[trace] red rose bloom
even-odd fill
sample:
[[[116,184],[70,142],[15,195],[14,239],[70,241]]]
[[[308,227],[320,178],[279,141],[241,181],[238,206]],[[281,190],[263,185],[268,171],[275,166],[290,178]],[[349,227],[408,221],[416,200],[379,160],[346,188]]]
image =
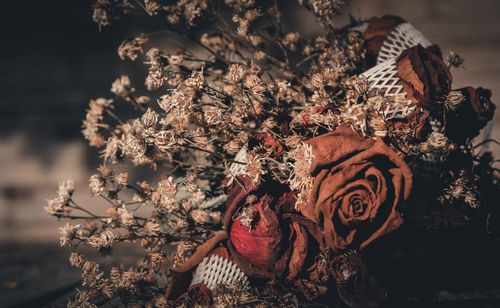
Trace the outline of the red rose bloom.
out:
[[[308,233],[298,219],[294,219],[293,208],[296,201],[296,195],[280,185],[266,184],[266,192],[262,192],[255,187],[249,178],[243,176],[238,179],[228,197],[227,202],[228,207],[225,217],[225,224],[229,239],[227,244],[233,259],[247,275],[272,279],[285,275],[287,280],[295,278],[303,268],[308,252]],[[249,206],[253,208],[254,216],[251,226],[243,225],[239,215],[242,209]],[[246,203],[248,195],[253,195],[256,200],[250,204]]]

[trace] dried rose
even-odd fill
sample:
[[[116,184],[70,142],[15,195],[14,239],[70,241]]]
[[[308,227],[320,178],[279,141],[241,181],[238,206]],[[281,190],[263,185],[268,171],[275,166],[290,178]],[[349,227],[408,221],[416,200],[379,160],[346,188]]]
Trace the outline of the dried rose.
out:
[[[225,227],[229,236],[228,247],[233,259],[247,275],[273,279],[277,276],[286,276],[286,280],[292,280],[299,274],[303,267],[308,253],[308,234],[305,228],[288,213],[292,213],[296,199],[295,193],[288,192],[286,188],[280,185],[267,182],[265,192],[255,186],[249,177],[241,176],[237,180],[229,194],[226,202],[228,206],[225,218]],[[252,224],[252,229],[240,222],[236,214],[246,205],[246,201],[249,194],[257,195],[257,201],[251,205],[257,213]]]
[[[402,202],[408,198],[412,187],[412,172],[401,157],[379,138],[375,140],[364,138],[356,133],[349,126],[341,125],[334,131],[309,140],[313,148],[313,160],[311,168],[311,175],[315,176],[310,198],[311,204],[298,206],[304,216],[318,223],[322,231],[325,244],[335,251],[351,248],[362,249],[379,237],[394,230],[402,224],[403,220],[398,210]]]
[[[480,130],[491,120],[494,114],[496,107],[491,101],[491,91],[488,89],[480,88],[467,87],[456,90],[464,96],[464,100],[454,111],[452,110],[446,113],[446,121],[445,132],[448,137],[454,141],[461,142],[468,138],[472,138],[478,135]]]
[[[440,57],[419,45],[406,50],[398,57],[396,66],[399,79],[403,87],[409,98],[417,105],[427,106],[438,101],[446,99],[446,95],[450,92],[451,88],[452,77],[448,68]]]

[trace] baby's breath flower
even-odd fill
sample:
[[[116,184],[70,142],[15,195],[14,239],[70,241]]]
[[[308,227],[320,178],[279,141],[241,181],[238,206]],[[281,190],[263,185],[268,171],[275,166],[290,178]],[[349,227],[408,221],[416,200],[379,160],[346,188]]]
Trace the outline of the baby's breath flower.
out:
[[[256,98],[256,99],[261,100],[264,98],[265,87],[264,87],[262,82],[258,76],[256,75],[249,75],[245,77],[244,86],[249,90],[250,94]]]
[[[242,143],[239,141],[234,139],[230,141],[223,146],[224,150],[230,154],[235,155],[239,152],[242,146]]]
[[[177,141],[175,135],[172,131],[162,130],[155,134],[154,144],[156,145],[161,152],[173,152],[174,149],[177,144]]]
[[[112,136],[107,140],[105,148],[100,152],[101,156],[104,160],[109,160],[113,163],[115,163],[119,160],[118,154],[122,147],[122,141],[118,138],[116,136]]]
[[[200,89],[203,85],[205,81],[205,79],[203,74],[203,70],[199,71],[193,71],[188,79],[185,80],[185,85],[193,89]]]
[[[177,66],[181,65],[183,61],[183,57],[182,53],[178,53],[178,54],[169,55],[168,58],[169,65],[173,66]]]
[[[222,111],[219,107],[211,106],[204,110],[204,118],[208,125],[218,125],[222,123],[223,122]]]
[[[126,187],[128,184],[128,176],[129,176],[127,172],[123,172],[121,173],[117,173],[119,174],[115,175],[115,182],[122,187]]]
[[[258,213],[256,209],[251,206],[248,206],[243,209],[241,213],[238,217],[238,222],[239,220],[240,225],[247,227],[248,229],[252,229],[254,220],[256,219]]]
[[[387,128],[384,121],[382,117],[378,116],[372,116],[369,121],[369,125],[372,130],[374,135],[382,138],[387,136]]]
[[[177,193],[177,184],[174,182],[172,177],[169,177],[162,180],[158,183],[158,188],[152,198],[153,202],[155,202],[156,206],[163,208],[170,212],[176,211],[178,209],[178,205],[175,198]]]
[[[124,150],[126,154],[127,154],[133,158],[140,158],[144,156],[147,150],[147,146],[144,141],[132,135],[128,135],[126,141]]]
[[[97,5],[101,2],[97,2],[97,4],[94,8],[93,10],[92,17],[93,21],[97,23],[100,26],[98,27],[107,26],[111,24],[111,19],[110,15],[104,6],[105,5]]]
[[[66,180],[61,182],[60,183],[58,189],[58,196],[64,199],[65,200],[69,200],[71,197],[74,191],[74,182],[71,180]]]
[[[143,228],[144,232],[149,233],[147,234],[157,235],[161,232],[159,224],[151,221],[148,221],[144,227]]]
[[[117,213],[119,217],[120,221],[121,224],[127,227],[129,227],[135,224],[135,218],[133,214],[126,209],[125,208],[121,208],[119,209],[118,209]]]
[[[83,257],[81,254],[74,252],[73,251],[70,255],[69,260],[70,265],[74,267],[79,268],[81,267],[84,261]]]
[[[265,60],[267,56],[265,52],[261,51],[255,51],[253,55],[253,56],[256,61],[261,61]]]
[[[199,209],[195,209],[190,212],[190,216],[196,224],[205,224],[209,222],[210,222],[210,217],[207,212]]]
[[[448,151],[450,146],[451,146],[448,139],[444,134],[437,132],[432,132],[429,136],[427,140],[420,145],[420,149],[424,152],[430,152],[434,150],[437,151]]]
[[[464,95],[459,91],[452,91],[447,95],[445,103],[447,108],[452,111],[457,109],[458,107],[465,99]]]
[[[89,180],[89,187],[90,191],[93,196],[101,194],[105,191],[105,181],[100,175],[96,174],[95,174],[91,176]]]
[[[105,212],[105,216],[107,217],[107,222],[110,223],[113,221],[116,221],[118,219],[118,215],[117,210],[115,207],[110,207],[112,208],[108,208]]]
[[[149,108],[148,108],[146,112],[142,115],[141,120],[141,122],[145,128],[154,127],[155,127],[158,121],[158,115],[153,109]]]
[[[133,39],[126,40],[122,42],[118,48],[118,54],[121,60],[125,60],[127,58],[133,61],[135,61],[139,55],[139,54],[143,53],[142,44],[143,46],[146,42],[147,44],[148,38],[143,34],[141,34],[141,35]]]
[[[111,176],[112,172],[111,168],[107,165],[105,164],[101,164],[97,169],[97,170],[102,177],[107,177]]]
[[[243,78],[245,74],[245,69],[242,65],[236,64],[231,64],[229,68],[229,72],[226,74],[225,79],[227,82],[235,84],[236,83],[240,82]]]
[[[166,298],[163,294],[156,294],[154,298],[154,306],[160,308],[167,308],[168,306],[168,302]]]
[[[159,13],[162,7],[161,4],[154,0],[144,0],[144,6],[147,13],[151,16],[157,15],[158,11]]]
[[[76,238],[77,232],[80,227],[80,225],[73,225],[67,222],[64,226],[59,228],[60,234],[61,232],[60,241],[60,246],[62,247],[66,247],[71,245],[72,240]]]
[[[127,75],[122,75],[112,83],[111,92],[124,99],[129,100],[130,97],[135,90],[131,85],[130,79]]]
[[[262,162],[262,157],[261,157],[250,152],[247,152],[245,174],[249,176],[252,180],[252,181],[255,185],[259,185],[261,181],[261,177],[266,173],[266,171],[263,167]]]
[[[110,230],[106,230],[102,232],[102,233],[91,236],[87,241],[88,245],[92,247],[99,249],[104,249],[111,248],[114,242],[115,238],[115,237],[114,233]]]
[[[295,50],[296,48],[296,43],[298,42],[299,38],[299,33],[297,32],[290,32],[286,34],[285,34],[281,42],[286,47],[292,50]]]
[[[306,189],[310,186],[311,182],[311,177],[309,172],[313,157],[312,146],[305,143],[301,143],[298,147],[289,152],[288,157],[294,160],[295,162],[293,165],[293,171],[288,181],[292,190],[297,190],[302,191]]]
[[[185,261],[190,256],[191,256],[195,249],[195,245],[191,242],[181,241],[177,246],[176,255],[175,253],[174,260],[174,268],[179,268]]]
[[[51,199],[47,200],[48,206],[44,207],[44,210],[49,214],[57,217],[61,217],[65,215],[69,212],[69,208],[66,207],[67,203],[68,200],[65,199],[59,196],[58,197]]]
[[[329,20],[335,15],[339,14],[341,9],[345,5],[345,1],[343,0],[308,0],[308,4],[317,15],[326,19]]]
[[[116,285],[118,285],[121,279],[122,271],[117,267],[112,267],[110,271],[110,278],[112,282]]]
[[[161,68],[155,67],[149,69],[148,74],[145,80],[145,84],[148,90],[155,90],[160,88],[164,83],[166,78],[165,77]]]
[[[276,121],[271,117],[268,118],[262,122],[262,130],[265,132],[269,131],[276,127],[277,125]]]

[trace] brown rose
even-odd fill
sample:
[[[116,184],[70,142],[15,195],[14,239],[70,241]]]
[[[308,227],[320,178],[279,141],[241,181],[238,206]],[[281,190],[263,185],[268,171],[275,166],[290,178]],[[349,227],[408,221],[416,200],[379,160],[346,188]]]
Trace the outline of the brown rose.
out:
[[[313,147],[313,160],[311,168],[311,173],[314,177],[310,200],[310,204],[299,206],[304,216],[317,222],[321,228],[325,244],[335,251],[351,248],[358,248],[362,249],[377,238],[397,228],[403,221],[398,209],[401,203],[409,197],[412,185],[412,172],[401,157],[400,157],[380,139],[370,139],[364,138],[353,131],[350,127],[344,125],[339,127],[333,132],[310,139],[308,143]]]
[[[482,88],[465,87],[457,90],[464,96],[464,101],[460,104],[456,110],[450,110],[446,115],[446,121],[445,132],[448,137],[454,141],[461,142],[468,138],[472,138],[478,135],[480,130],[491,120],[494,114],[496,107],[491,101],[491,90]]]
[[[419,45],[404,51],[397,59],[397,68],[398,76],[403,87],[409,98],[417,105],[426,106],[441,100],[449,93],[451,88],[452,76],[448,68],[439,56]]]

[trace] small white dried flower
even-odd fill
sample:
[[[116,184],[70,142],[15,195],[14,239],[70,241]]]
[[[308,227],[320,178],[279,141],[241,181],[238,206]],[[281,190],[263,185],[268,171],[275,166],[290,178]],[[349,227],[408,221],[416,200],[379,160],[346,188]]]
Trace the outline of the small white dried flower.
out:
[[[445,103],[446,106],[449,110],[453,111],[457,109],[458,107],[465,99],[464,95],[459,91],[451,91],[447,96]]]
[[[157,125],[158,121],[158,115],[153,109],[149,108],[148,108],[146,112],[142,115],[141,120],[142,125],[146,128],[154,127]]]
[[[105,181],[100,175],[96,174],[95,174],[91,176],[89,180],[89,188],[92,195],[93,196],[101,194],[105,191],[105,185],[106,185]]]
[[[225,79],[228,83],[237,83],[241,81],[245,75],[245,69],[242,65],[236,64],[231,64],[229,68],[229,72],[226,74]]]
[[[196,246],[191,242],[181,241],[177,246],[176,255],[175,253],[174,260],[174,268],[178,268],[191,256],[194,251]]]
[[[177,54],[169,55],[168,58],[169,65],[173,66],[177,66],[181,65],[184,59],[182,53]]]
[[[155,90],[160,88],[164,83],[166,78],[165,77],[162,69],[160,68],[154,67],[149,69],[148,74],[145,80],[145,84],[148,90]]]
[[[144,141],[132,135],[128,135],[126,139],[126,143],[124,149],[126,154],[127,154],[133,158],[140,158],[144,156],[147,150],[147,146]]]
[[[129,176],[127,172],[121,172],[123,173],[118,173],[114,178],[116,183],[122,187],[126,187],[128,184],[128,176]]]
[[[120,208],[119,210],[118,208],[117,214],[119,215],[120,223],[125,226],[128,227],[129,227],[135,224],[135,219],[134,215],[125,208]]]
[[[438,132],[432,132],[429,136],[427,140],[421,145],[421,149],[425,151],[423,152],[428,152],[434,150],[440,150],[438,151],[446,150],[446,147],[450,145],[449,142],[448,138],[443,134]]]
[[[157,235],[161,232],[160,225],[157,223],[150,221],[149,220],[143,228],[144,232],[155,235]]]
[[[123,75],[118,78],[112,83],[111,92],[124,99],[128,100],[129,98],[135,90],[131,85],[130,79],[127,75]]]
[[[155,134],[154,144],[155,144],[158,149],[162,152],[173,152],[177,143],[177,141],[175,135],[172,131],[162,130]]]
[[[151,16],[157,15],[158,11],[159,13],[162,7],[161,4],[154,0],[144,0],[144,7],[147,13]]]
[[[252,229],[254,220],[255,220],[258,214],[257,210],[252,206],[251,205],[244,208],[238,217],[238,222],[239,220],[240,225],[247,227],[248,229]]]
[[[193,209],[189,214],[193,221],[198,224],[205,224],[209,222],[210,222],[210,217],[207,212],[199,209]]]
[[[109,248],[113,245],[115,238],[115,237],[114,233],[110,230],[106,230],[102,232],[102,233],[94,235],[87,239],[87,242],[89,246],[99,249],[105,249]]]
[[[143,53],[142,45],[144,45],[148,40],[148,38],[143,34],[141,34],[141,35],[133,39],[126,40],[122,42],[118,48],[118,54],[121,60],[125,60],[127,58],[133,61],[135,61],[139,55],[139,54]]]
[[[222,123],[223,122],[223,118],[222,111],[219,107],[211,106],[204,110],[204,118],[208,125],[218,125]]]
[[[382,117],[378,116],[372,116],[369,121],[369,125],[371,129],[372,129],[375,136],[383,138],[387,136],[387,128],[385,123]]]
[[[308,144],[301,142],[299,146],[289,152],[288,157],[289,158],[294,160],[293,166],[293,170],[288,181],[292,190],[298,190],[300,191],[309,186],[309,184],[311,181],[311,177],[309,171],[312,163],[313,157],[312,146]]]
[[[74,267],[79,268],[82,266],[84,260],[82,255],[78,253],[74,252],[73,251],[70,255],[69,260],[70,265]]]
[[[66,180],[61,182],[60,183],[58,189],[58,196],[64,199],[65,200],[69,200],[71,197],[74,191],[74,182],[71,180]]]
[[[63,247],[69,247],[73,239],[75,239],[79,228],[80,228],[80,225],[73,225],[67,222],[64,226],[59,228],[60,234],[61,232],[60,241],[60,246]]]
[[[67,205],[67,201],[63,198],[58,196],[58,197],[51,199],[47,200],[48,206],[44,207],[44,210],[49,214],[58,217],[64,216],[67,212],[67,208],[64,207]]]
[[[250,94],[258,100],[262,100],[264,97],[265,88],[263,85],[263,83],[260,78],[256,75],[249,75],[245,77],[244,86],[249,90]]]

